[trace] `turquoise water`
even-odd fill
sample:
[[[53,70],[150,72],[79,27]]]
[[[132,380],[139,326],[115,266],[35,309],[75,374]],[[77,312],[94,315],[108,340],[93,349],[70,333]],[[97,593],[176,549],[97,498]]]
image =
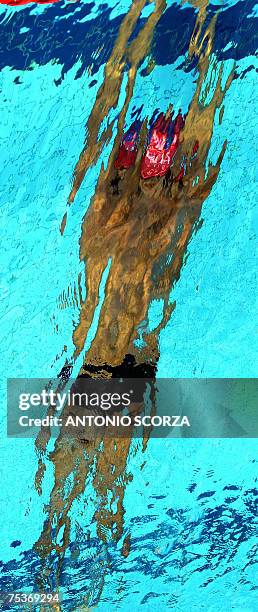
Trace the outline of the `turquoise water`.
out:
[[[52,465],[48,463],[42,497],[38,497],[33,484],[37,460],[32,440],[12,440],[5,438],[6,377],[53,377],[73,353],[72,333],[79,317],[79,307],[69,299],[66,307],[67,287],[81,287],[85,293],[83,266],[79,260],[79,242],[82,220],[94,190],[102,161],[107,162],[112,143],[104,151],[96,166],[89,171],[72,206],[67,209],[67,199],[71,188],[72,172],[83,146],[86,122],[103,78],[104,64],[100,65],[93,77],[86,72],[75,78],[81,64],[79,58],[57,87],[54,80],[60,78],[63,63],[36,63],[31,72],[7,64],[1,71],[1,90],[4,97],[1,126],[0,205],[2,245],[0,278],[2,431],[1,443],[3,536],[1,540],[2,590],[32,587],[38,565],[33,546],[41,532],[53,480]],[[173,608],[180,612],[191,610],[255,611],[257,607],[257,442],[253,440],[151,440],[143,454],[138,440],[138,452],[130,451],[127,469],[133,476],[125,491],[125,534],[131,533],[131,552],[125,560],[120,554],[122,543],[105,545],[98,542],[92,521],[96,500],[90,486],[82,497],[74,502],[71,512],[72,538],[64,563],[62,578],[64,597],[70,584],[70,593],[63,606],[63,610],[78,609],[81,593],[92,590],[88,605],[96,605],[99,611],[139,609],[160,611]],[[172,293],[176,308],[160,339],[159,376],[256,377],[258,340],[257,329],[257,255],[256,158],[257,148],[255,81],[253,68],[234,81],[225,97],[225,109],[222,126],[216,118],[210,156],[216,156],[226,137],[228,144],[218,179],[202,210],[203,226],[192,238],[180,279]],[[172,64],[157,65],[148,77],[138,74],[132,104],[145,105],[144,112],[150,115],[158,105],[163,111],[171,100],[185,112],[194,92],[196,73],[182,69],[182,55]],[[252,52],[238,59],[236,69],[239,74],[258,62]],[[109,2],[111,22],[128,9],[130,2]],[[160,304],[154,303],[149,314],[150,326],[156,327],[160,315]],[[9,9],[6,13],[10,22],[25,9]],[[64,236],[60,234],[60,224],[66,209],[68,218]],[[50,9],[33,5],[29,11],[43,15]],[[96,5],[86,19],[92,19],[102,11]],[[75,364],[74,376],[78,372],[83,358],[82,354]],[[73,555],[75,542],[80,543],[79,557]],[[223,5],[225,11],[236,3]],[[254,14],[251,5],[248,20]],[[29,15],[25,12],[23,28]],[[21,84],[13,83],[19,75]],[[12,542],[21,542],[14,549]]]

